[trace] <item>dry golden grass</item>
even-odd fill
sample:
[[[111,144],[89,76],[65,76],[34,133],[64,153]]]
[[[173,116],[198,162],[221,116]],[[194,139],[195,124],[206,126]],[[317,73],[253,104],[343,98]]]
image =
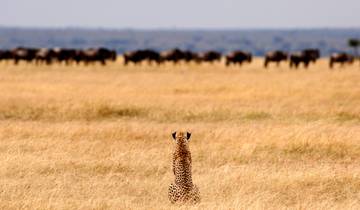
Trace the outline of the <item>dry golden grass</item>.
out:
[[[309,69],[290,70],[285,66],[263,69],[261,60],[257,59],[252,65],[227,68],[220,64],[215,65],[147,66],[136,66],[123,67],[120,62],[103,67],[99,65],[87,67],[44,66],[0,64],[0,209],[290,209],[360,209],[360,70],[358,64],[329,71],[325,59]],[[203,201],[197,206],[172,206],[167,197],[168,186],[173,179],[171,168],[172,139],[171,132],[179,129],[192,131],[191,147],[193,158],[193,179],[200,189]]]

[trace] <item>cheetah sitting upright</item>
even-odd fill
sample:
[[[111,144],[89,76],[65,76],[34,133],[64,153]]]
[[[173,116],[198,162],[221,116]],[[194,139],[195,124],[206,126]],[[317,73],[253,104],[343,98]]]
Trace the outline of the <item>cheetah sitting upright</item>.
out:
[[[199,190],[197,186],[193,184],[192,179],[192,164],[191,155],[188,144],[191,134],[192,133],[186,132],[187,133],[181,132],[176,133],[175,131],[172,135],[176,143],[175,147],[175,151],[173,154],[173,170],[175,177],[175,182],[170,184],[168,196],[171,203],[190,203],[195,204],[200,202],[200,194]]]

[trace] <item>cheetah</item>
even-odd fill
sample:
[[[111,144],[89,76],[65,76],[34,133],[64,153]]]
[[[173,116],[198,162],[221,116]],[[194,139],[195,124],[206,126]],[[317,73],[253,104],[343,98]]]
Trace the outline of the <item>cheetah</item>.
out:
[[[175,151],[173,154],[173,163],[172,167],[175,177],[175,182],[170,184],[169,189],[168,196],[171,203],[188,203],[195,204],[200,202],[200,194],[199,190],[197,186],[193,184],[192,179],[192,164],[191,155],[188,144],[191,134],[192,133],[186,132],[187,133],[181,132],[173,132],[172,136],[176,143],[175,146]]]

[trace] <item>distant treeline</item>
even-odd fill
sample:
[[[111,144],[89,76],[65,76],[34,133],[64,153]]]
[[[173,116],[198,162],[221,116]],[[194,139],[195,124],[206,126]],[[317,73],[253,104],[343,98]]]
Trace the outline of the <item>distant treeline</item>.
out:
[[[322,56],[327,56],[334,52],[352,52],[348,45],[349,38],[356,38],[360,39],[360,29],[317,29],[295,30],[115,30],[93,29],[76,29],[72,28],[60,29],[1,28],[0,29],[0,49],[11,49],[19,46],[39,48],[77,48],[81,49],[90,48],[98,48],[102,47],[115,50],[118,54],[139,49],[153,49],[159,51],[176,48],[198,52],[211,50],[215,50],[223,53],[227,53],[236,50],[242,50],[250,52],[256,56],[263,56],[269,51],[275,50],[292,51],[296,51],[308,48],[315,48],[320,49]]]

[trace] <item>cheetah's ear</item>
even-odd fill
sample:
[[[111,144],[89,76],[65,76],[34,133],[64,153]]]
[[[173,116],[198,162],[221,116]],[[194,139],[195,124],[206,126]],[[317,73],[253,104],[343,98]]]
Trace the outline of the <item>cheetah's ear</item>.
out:
[[[191,136],[191,133],[187,132],[187,140],[189,140]]]
[[[176,132],[174,132],[173,134],[172,132],[172,136],[175,141],[176,137]]]

